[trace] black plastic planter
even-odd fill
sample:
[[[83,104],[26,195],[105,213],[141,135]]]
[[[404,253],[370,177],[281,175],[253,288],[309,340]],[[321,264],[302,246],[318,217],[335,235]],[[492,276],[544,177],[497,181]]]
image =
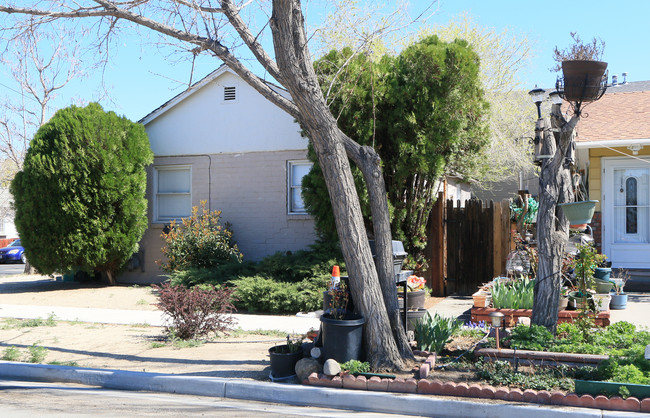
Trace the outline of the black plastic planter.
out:
[[[285,353],[287,345],[280,345],[269,348],[269,351],[272,377],[278,379],[288,377],[295,375],[295,368],[296,364],[303,356],[303,350],[301,349],[295,352]]]
[[[320,319],[322,324],[322,329],[323,359],[333,359],[340,363],[346,362],[350,360],[360,360],[362,353],[363,327],[366,318],[356,315],[351,315],[347,316],[343,319],[335,319],[327,315],[322,315]]]

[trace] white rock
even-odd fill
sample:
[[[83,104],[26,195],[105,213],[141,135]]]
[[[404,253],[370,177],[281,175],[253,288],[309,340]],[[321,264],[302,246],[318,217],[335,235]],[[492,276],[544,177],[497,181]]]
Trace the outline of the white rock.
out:
[[[323,366],[323,373],[328,376],[333,376],[337,375],[341,372],[341,368],[339,363],[335,360],[333,359],[330,359],[326,360]]]
[[[525,325],[530,326],[531,322],[531,318],[527,317],[519,317],[517,321],[519,323],[517,324],[521,324]]]

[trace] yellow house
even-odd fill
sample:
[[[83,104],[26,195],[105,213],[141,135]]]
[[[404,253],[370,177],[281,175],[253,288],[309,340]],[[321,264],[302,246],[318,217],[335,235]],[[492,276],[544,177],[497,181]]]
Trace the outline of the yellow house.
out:
[[[597,246],[608,258],[615,268],[650,269],[650,80],[611,85],[601,99],[587,106],[577,127],[576,148],[578,169],[588,173],[588,187],[590,200],[599,200],[591,226]]]

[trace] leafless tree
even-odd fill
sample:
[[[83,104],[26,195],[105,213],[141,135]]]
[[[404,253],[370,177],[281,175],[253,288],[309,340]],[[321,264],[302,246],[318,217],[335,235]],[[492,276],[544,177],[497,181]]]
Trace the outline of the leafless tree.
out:
[[[312,65],[301,2],[297,0],[272,0],[270,10],[267,2],[220,0],[124,0],[120,1],[98,0],[51,0],[46,2],[33,0],[31,6],[18,7],[14,4],[0,6],[0,12],[13,17],[5,26],[16,33],[58,20],[74,21],[93,28],[98,45],[109,45],[112,37],[130,23],[130,31],[135,27],[146,28],[161,34],[167,41],[180,42],[180,47],[194,54],[209,53],[220,59],[263,96],[297,119],[308,134],[318,156],[333,204],[337,227],[350,278],[350,286],[355,303],[366,319],[365,338],[368,359],[374,369],[403,369],[413,356],[400,320],[392,268],[392,254],[388,207],[379,156],[372,148],[360,146],[339,129],[324,99]],[[369,191],[377,250],[377,268],[373,261],[349,164],[348,157],[361,168]],[[243,43],[266,73],[289,91],[293,100],[288,100],[273,90],[248,68],[232,47]],[[275,53],[264,50],[261,37],[265,28],[270,28]]]
[[[50,102],[56,98],[58,91],[65,87],[73,78],[79,78],[84,74],[76,57],[78,49],[72,40],[66,38],[66,31],[60,29],[55,31],[40,32],[29,30],[22,31],[22,35],[8,42],[0,61],[9,71],[13,80],[13,86],[4,86],[14,94],[4,98],[0,104],[0,157],[3,161],[0,180],[5,187],[17,171],[21,170],[25,154],[31,139],[38,128],[46,122],[50,115]]]

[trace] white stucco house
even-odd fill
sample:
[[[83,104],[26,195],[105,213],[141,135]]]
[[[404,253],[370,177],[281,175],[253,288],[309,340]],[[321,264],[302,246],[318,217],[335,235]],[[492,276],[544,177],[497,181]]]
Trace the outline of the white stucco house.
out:
[[[163,228],[173,220],[189,216],[192,208],[205,200],[209,209],[222,211],[222,221],[231,223],[235,239],[246,260],[258,260],[277,251],[294,251],[305,248],[316,240],[313,218],[306,213],[300,195],[301,179],[308,171],[311,165],[306,156],[308,140],[300,135],[300,127],[292,117],[259,94],[226,66],[222,66],[188,89],[145,116],[140,122],[145,126],[154,155],[154,164],[149,168],[147,189],[149,226],[141,242],[141,250],[136,259],[120,277],[121,281],[137,283],[157,282],[164,279],[163,273],[155,262],[162,258],[161,249],[163,242],[160,236]],[[287,92],[276,86],[271,86],[278,92],[289,97]]]

